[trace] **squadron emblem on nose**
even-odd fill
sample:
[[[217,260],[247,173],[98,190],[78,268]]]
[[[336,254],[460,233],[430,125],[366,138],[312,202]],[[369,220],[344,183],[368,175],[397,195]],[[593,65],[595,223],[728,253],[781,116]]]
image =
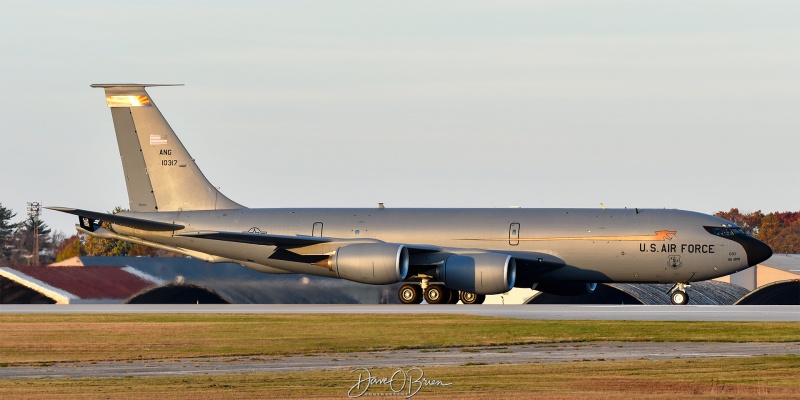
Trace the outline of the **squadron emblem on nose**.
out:
[[[676,269],[682,266],[681,257],[678,255],[672,255],[668,256],[668,265],[673,268]]]

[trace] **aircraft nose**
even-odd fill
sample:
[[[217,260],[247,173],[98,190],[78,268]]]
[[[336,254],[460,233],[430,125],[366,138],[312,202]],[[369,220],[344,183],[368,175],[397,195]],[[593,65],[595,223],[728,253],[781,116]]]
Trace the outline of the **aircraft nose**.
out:
[[[747,255],[748,265],[753,266],[769,259],[774,254],[772,250],[766,243],[751,237],[743,244]]]

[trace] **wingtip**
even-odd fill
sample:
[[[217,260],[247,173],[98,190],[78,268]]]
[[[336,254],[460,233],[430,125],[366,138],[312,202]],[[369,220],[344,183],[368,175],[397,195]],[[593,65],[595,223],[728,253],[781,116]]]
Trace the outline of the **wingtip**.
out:
[[[53,206],[45,206],[44,208],[49,210],[58,211],[73,211],[77,209],[68,207]]]

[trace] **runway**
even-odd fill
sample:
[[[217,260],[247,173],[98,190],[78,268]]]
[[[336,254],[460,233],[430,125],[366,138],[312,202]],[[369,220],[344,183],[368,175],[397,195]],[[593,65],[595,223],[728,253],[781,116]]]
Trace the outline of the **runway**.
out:
[[[384,315],[416,314],[453,314],[537,320],[626,320],[649,321],[721,321],[800,322],[800,306],[690,306],[599,305],[362,305],[240,304],[212,305],[195,304],[179,305],[78,304],[64,305],[0,305],[0,314],[153,314],[157,313],[182,314],[376,314]]]
[[[714,357],[744,358],[760,355],[800,355],[800,343],[659,343],[637,342],[588,342],[584,343],[539,344],[507,346],[403,350],[283,356],[251,356],[183,358],[171,359],[82,362],[62,362],[45,365],[25,366],[10,366],[0,369],[0,379],[63,378],[109,378],[130,377],[270,373],[329,370],[341,370],[350,371],[360,368],[454,366],[476,364],[507,364],[548,363],[582,361],[613,361],[643,359],[651,360],[692,359]]]

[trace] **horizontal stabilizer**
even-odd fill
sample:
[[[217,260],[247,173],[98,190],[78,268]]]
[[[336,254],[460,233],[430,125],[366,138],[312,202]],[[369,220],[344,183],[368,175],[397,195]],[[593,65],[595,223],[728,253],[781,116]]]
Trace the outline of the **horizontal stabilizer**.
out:
[[[91,84],[90,87],[95,88],[105,88],[126,87],[130,88],[147,87],[170,86],[183,86],[183,84],[144,84],[126,83],[121,84]]]
[[[185,226],[177,224],[155,221],[137,218],[79,209],[62,207],[45,207],[49,209],[79,216],[81,219],[86,218],[93,220],[98,220],[107,222],[114,224],[147,231],[174,231],[184,229]],[[85,226],[84,220],[80,223]]]

